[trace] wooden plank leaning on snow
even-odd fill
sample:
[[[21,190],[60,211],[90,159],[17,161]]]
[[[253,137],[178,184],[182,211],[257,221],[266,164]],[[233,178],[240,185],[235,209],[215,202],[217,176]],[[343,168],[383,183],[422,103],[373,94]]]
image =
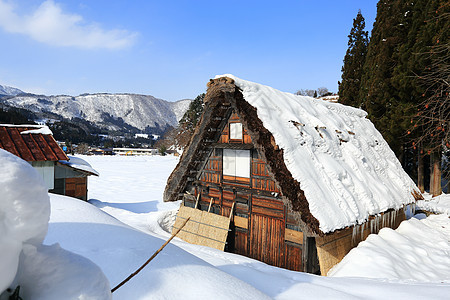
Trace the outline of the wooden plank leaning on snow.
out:
[[[181,231],[178,235],[184,241],[194,244],[211,247],[223,251],[225,247],[230,225],[230,218],[189,207],[181,205],[177,215],[175,223],[173,227],[173,231],[177,230],[186,219],[190,217],[190,222]]]

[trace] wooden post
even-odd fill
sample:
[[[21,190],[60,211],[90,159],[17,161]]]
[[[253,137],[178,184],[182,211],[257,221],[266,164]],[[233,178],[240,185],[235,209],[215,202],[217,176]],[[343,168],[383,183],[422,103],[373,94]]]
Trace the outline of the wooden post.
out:
[[[111,290],[111,294],[119,288],[140,272],[145,266],[159,254],[164,248],[181,230],[187,223],[189,221],[190,217],[189,216],[186,220],[175,233],[173,233],[171,237],[151,256],[144,264],[133,273]]]
[[[419,143],[418,152],[418,184],[417,184],[420,191],[421,192],[423,193],[425,191],[424,176],[424,163],[423,150],[420,144]]]
[[[212,205],[213,199],[211,196],[210,205],[209,203],[208,214],[210,211]]]
[[[235,202],[233,202],[230,212],[229,218],[231,222],[233,219],[232,220],[233,215],[233,211],[235,206]]]
[[[198,193],[195,205],[195,207],[193,208],[197,209],[200,197],[200,195],[202,194]]]

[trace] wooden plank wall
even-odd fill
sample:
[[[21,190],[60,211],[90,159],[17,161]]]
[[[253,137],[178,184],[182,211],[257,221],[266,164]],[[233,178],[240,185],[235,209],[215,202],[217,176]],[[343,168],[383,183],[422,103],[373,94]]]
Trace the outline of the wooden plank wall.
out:
[[[81,177],[77,178],[66,178],[65,181],[65,195],[77,198],[83,200],[87,200],[87,177]]]
[[[242,140],[230,140],[229,135],[229,124],[232,123],[238,123],[241,121],[236,113],[233,113],[230,117],[227,125],[223,130],[220,137],[218,142],[221,143],[231,143],[235,144],[236,143],[247,144],[251,144],[252,142],[251,138],[248,134],[247,130],[243,127],[243,135]]]
[[[282,219],[278,219],[256,214],[252,214],[251,219],[250,246],[250,251],[249,256],[272,265],[279,266],[284,266],[285,264],[284,257],[285,259],[285,252],[282,248],[284,245],[284,222]]]

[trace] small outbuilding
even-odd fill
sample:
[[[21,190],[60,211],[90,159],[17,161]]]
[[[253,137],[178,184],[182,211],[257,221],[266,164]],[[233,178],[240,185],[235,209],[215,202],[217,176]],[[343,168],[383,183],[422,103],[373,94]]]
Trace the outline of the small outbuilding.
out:
[[[99,176],[99,174],[91,165],[81,158],[68,155],[69,161],[63,160],[58,161],[55,167],[55,184],[54,189],[49,192],[77,198],[86,201],[88,198],[88,176],[94,175],[95,176]]]
[[[12,153],[30,163],[41,175],[50,192],[75,197],[83,200],[87,200],[87,176],[92,175],[99,175],[87,162],[79,158],[73,157],[69,158],[54,139],[51,131],[47,126],[39,125],[18,125],[2,124],[0,127],[0,148]]]
[[[183,200],[181,204],[231,218],[231,231],[228,235],[226,250],[254,258],[272,265],[294,270],[326,275],[329,269],[341,260],[350,250],[371,233],[375,233],[383,227],[396,228],[405,217],[405,208],[422,197],[418,189],[403,169],[386,142],[367,117],[367,112],[340,104],[282,92],[266,86],[242,80],[231,75],[224,75],[210,81],[204,101],[204,112],[187,147],[169,178],[164,193],[164,201]]]

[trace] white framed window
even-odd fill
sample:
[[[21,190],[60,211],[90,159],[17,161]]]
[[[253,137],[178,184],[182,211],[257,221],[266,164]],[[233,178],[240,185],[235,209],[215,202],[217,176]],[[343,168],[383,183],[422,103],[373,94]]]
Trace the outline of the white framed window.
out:
[[[223,175],[226,176],[246,178],[250,178],[250,160],[251,162],[250,150],[243,150],[223,149]]]
[[[230,126],[230,139],[233,140],[242,140],[243,137],[242,132],[242,123],[230,123],[229,128]]]

